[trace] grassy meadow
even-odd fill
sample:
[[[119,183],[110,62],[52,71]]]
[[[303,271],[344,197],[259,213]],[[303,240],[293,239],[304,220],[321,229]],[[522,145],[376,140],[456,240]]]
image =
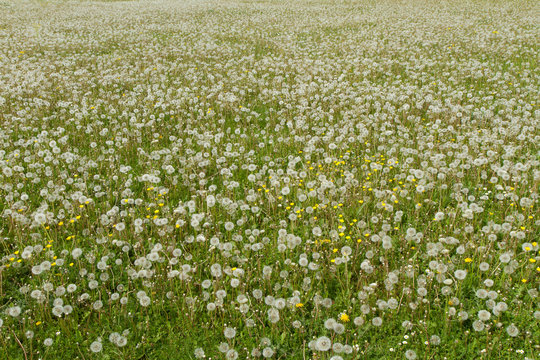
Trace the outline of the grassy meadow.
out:
[[[539,3],[534,1],[332,0],[154,0],[144,1],[0,0],[0,360],[290,359],[295,360],[426,359],[540,359],[540,140]]]

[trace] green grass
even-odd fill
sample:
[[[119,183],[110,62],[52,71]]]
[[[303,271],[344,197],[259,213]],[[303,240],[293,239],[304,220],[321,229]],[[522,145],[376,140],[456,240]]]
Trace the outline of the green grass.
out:
[[[5,11],[0,18],[0,241],[0,359],[196,359],[202,348],[207,359],[243,359],[265,358],[258,353],[271,351],[275,360],[404,359],[411,349],[418,359],[537,359],[540,355],[539,261],[539,175],[537,26],[531,16],[537,4],[525,1],[466,2],[274,1],[57,1],[0,2]],[[338,348],[324,352],[312,344],[325,335]],[[475,330],[481,309],[490,312],[482,331]],[[109,338],[117,333],[126,341],[120,346]],[[236,336],[227,340],[224,329],[236,328]],[[466,278],[458,280],[456,270],[467,270]],[[279,320],[273,322],[268,310],[278,311]],[[490,291],[487,298],[476,295],[479,289]],[[213,274],[217,263],[222,275]]]

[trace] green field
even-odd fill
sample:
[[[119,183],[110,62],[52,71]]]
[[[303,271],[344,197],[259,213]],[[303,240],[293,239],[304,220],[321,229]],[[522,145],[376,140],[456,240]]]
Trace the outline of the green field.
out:
[[[540,359],[540,70],[540,3],[535,1],[331,0],[222,0],[154,1],[0,0],[0,360],[282,359],[286,360],[411,359]]]

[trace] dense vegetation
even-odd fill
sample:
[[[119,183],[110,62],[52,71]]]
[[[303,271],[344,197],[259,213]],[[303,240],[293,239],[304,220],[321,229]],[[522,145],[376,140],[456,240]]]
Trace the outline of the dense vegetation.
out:
[[[0,0],[0,359],[453,359],[538,359],[540,355],[539,261],[540,105],[538,58],[538,3],[533,1],[140,1],[28,1]]]

